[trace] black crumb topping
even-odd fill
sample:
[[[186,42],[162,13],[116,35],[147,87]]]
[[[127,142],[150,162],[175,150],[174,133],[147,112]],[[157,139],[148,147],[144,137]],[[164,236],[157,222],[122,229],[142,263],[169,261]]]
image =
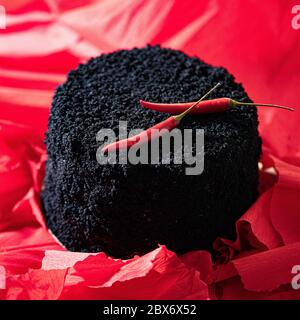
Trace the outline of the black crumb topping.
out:
[[[119,120],[129,120],[128,128],[147,128],[165,119],[168,115],[140,108],[139,99],[162,102],[182,102],[196,100],[219,81],[223,84],[210,96],[214,98],[225,96],[243,101],[250,101],[243,89],[225,69],[211,66],[194,57],[190,57],[179,51],[148,46],[140,49],[124,50],[94,58],[70,72],[67,81],[58,88],[53,101],[46,138],[48,157],[42,200],[48,227],[69,250],[97,252],[102,251],[116,258],[127,258],[137,254],[143,254],[163,244],[179,254],[198,249],[212,249],[212,243],[218,237],[234,238],[235,232],[235,222],[258,197],[258,159],[261,152],[261,141],[258,134],[257,111],[255,107],[243,107],[221,113],[186,117],[179,128],[205,129],[205,169],[201,176],[185,176],[186,165],[99,165],[96,160],[96,151],[99,145],[95,137],[100,128],[112,128],[117,132]]]

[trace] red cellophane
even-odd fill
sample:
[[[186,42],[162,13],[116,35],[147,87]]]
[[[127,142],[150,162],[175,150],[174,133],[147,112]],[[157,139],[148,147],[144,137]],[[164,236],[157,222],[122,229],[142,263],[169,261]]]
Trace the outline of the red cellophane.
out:
[[[292,267],[300,264],[300,129],[298,131],[300,94],[298,87],[300,81],[299,46],[300,30],[293,29],[291,9],[293,5],[290,1],[256,0],[246,2],[230,0],[192,1],[133,0],[129,1],[107,0],[52,0],[1,0],[0,5],[6,10],[6,29],[0,30],[0,293],[0,299],[300,299],[300,290],[294,290],[291,284],[293,278]],[[52,97],[55,87],[64,80],[68,71],[92,56],[117,49],[142,46],[148,43],[157,44],[182,50],[189,54],[198,56],[210,63],[224,66],[242,83],[252,99],[295,107],[294,113],[268,108],[259,110],[260,125],[259,129],[263,139],[263,152],[260,174],[260,197],[236,223],[236,240],[216,239],[214,245],[218,259],[213,262],[209,252],[201,251],[191,252],[179,257],[163,245],[145,255],[128,260],[115,260],[102,253],[92,254],[66,251],[47,230],[41,211],[39,199],[44,173],[46,155],[43,140]]]

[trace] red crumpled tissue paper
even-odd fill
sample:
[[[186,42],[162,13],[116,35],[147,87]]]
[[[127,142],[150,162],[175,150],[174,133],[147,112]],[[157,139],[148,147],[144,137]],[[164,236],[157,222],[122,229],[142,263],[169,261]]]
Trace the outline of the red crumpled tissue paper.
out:
[[[0,31],[0,299],[300,299],[300,291],[292,283],[295,275],[291,270],[300,263],[300,132],[298,128],[300,96],[299,86],[300,78],[300,30],[293,29],[291,22],[293,1],[255,0],[250,1],[218,0],[205,1],[115,0],[51,0],[0,0],[0,4],[6,11],[6,28]],[[103,253],[89,253],[69,252],[59,244],[46,227],[41,210],[39,196],[43,181],[46,156],[43,139],[52,98],[55,87],[65,79],[67,72],[92,56],[122,48],[142,46],[148,43],[157,44],[182,50],[191,55],[197,55],[209,63],[226,67],[243,85],[253,100],[286,105],[296,108],[294,113],[268,108],[259,108],[260,131],[263,141],[263,154],[260,165],[260,196],[252,206],[236,223],[236,240],[216,239],[214,243],[217,258],[214,262],[209,252],[197,251],[178,256],[163,245],[143,256],[125,260],[112,259]]]

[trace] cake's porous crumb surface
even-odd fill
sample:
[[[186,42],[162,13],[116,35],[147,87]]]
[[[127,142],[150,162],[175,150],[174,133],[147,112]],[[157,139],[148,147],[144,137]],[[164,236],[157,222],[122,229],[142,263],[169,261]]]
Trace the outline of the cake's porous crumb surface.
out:
[[[242,107],[221,113],[186,117],[178,128],[205,129],[205,154],[204,173],[194,176],[185,174],[186,164],[130,165],[100,165],[96,160],[96,152],[100,145],[96,140],[96,134],[102,128],[113,128],[117,134],[120,120],[128,121],[128,130],[135,128],[148,128],[167,118],[166,114],[144,109],[139,104],[140,99],[156,102],[176,102],[195,101],[218,82],[222,84],[210,97],[228,97],[243,101],[250,101],[243,89],[225,69],[211,66],[194,57],[190,57],[179,51],[148,46],[140,49],[123,50],[91,59],[88,63],[80,65],[75,71],[71,71],[66,82],[58,87],[52,105],[46,141],[48,157],[42,202],[48,227],[69,250],[97,252],[102,251],[115,258],[127,258],[154,250],[160,243],[180,254],[191,250],[204,249],[210,250],[216,237],[234,238],[235,232],[235,222],[257,198],[258,174],[257,164],[261,150],[261,143],[258,133],[257,111],[255,107]]]

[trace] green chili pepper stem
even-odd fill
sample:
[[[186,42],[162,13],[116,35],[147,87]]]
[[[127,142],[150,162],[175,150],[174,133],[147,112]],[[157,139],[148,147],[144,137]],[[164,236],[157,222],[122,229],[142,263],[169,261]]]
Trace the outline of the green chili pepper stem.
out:
[[[186,110],[180,114],[176,116],[173,116],[178,123],[195,107],[203,100],[213,91],[218,87],[220,86],[220,83],[217,83],[216,85],[205,94],[197,101],[190,107]]]

